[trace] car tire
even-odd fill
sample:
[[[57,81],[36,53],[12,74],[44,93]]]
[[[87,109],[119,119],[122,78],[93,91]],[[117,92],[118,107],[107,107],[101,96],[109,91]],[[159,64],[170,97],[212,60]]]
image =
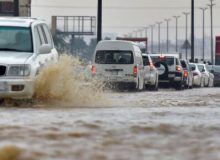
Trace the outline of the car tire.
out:
[[[183,90],[184,86],[182,81],[180,82],[176,82],[175,85],[175,89],[178,90]]]

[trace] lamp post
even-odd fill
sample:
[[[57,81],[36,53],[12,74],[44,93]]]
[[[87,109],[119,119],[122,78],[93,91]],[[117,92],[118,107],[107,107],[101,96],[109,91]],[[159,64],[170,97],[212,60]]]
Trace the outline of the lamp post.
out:
[[[102,40],[102,0],[98,0],[98,11],[97,15],[98,19],[97,26],[98,24],[97,29],[97,43]]]
[[[161,26],[162,22],[156,22],[157,25],[158,23],[158,52],[159,54],[161,50],[160,47],[160,24]]]
[[[213,6],[216,4],[213,4],[213,1],[215,0],[210,0],[211,4],[208,4],[208,5],[210,8],[211,24],[211,63],[214,64],[214,60],[213,45]]]
[[[178,52],[178,18],[180,18],[180,16],[172,16],[175,18],[176,22],[176,52]]]
[[[202,10],[203,18],[203,43],[202,47],[203,45],[202,52],[202,56],[203,62],[205,59],[205,50],[204,52],[205,48],[205,28],[204,30],[205,26],[205,11],[209,8],[199,8]]]
[[[194,0],[191,0],[191,62],[194,62]]]
[[[155,52],[154,51],[153,44],[154,46],[153,42],[153,38],[154,34],[153,36],[154,30],[154,25],[150,25],[151,31],[151,53]]]
[[[169,21],[170,23],[171,19],[165,19],[165,20],[167,23],[167,54],[169,51]]]
[[[185,40],[185,44],[187,44],[188,40],[187,38],[188,34],[188,15],[191,13],[187,12],[183,12],[184,16],[185,14],[186,20],[186,33]],[[185,49],[186,59],[188,59],[188,50],[187,46],[185,46],[186,48]]]

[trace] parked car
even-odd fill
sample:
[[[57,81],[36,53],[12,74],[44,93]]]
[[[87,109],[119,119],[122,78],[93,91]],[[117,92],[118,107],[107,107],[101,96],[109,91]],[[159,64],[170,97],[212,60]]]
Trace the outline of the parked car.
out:
[[[153,64],[151,57],[147,54],[142,53],[143,62],[144,66],[145,84],[145,88],[147,89],[154,90],[158,90],[158,80],[159,74],[158,76],[158,71],[154,65]]]
[[[144,70],[143,61],[141,53],[141,51],[138,46],[134,43],[129,41],[115,40],[105,40],[99,42],[96,47],[93,58],[92,73],[94,78],[102,81],[107,85],[111,86],[115,86],[123,89],[124,88],[140,90],[143,90],[144,86]]]
[[[214,85],[214,74],[209,71],[209,69],[208,64],[198,64],[199,66],[203,66],[202,72],[201,72],[204,76],[206,79],[208,76],[208,83],[206,83],[204,84],[206,88],[207,87],[213,87]]]
[[[1,17],[0,20],[0,77],[1,75],[0,84],[0,98],[25,99],[29,99],[33,97],[34,91],[34,85],[36,76],[44,66],[48,64],[57,62],[58,58],[58,54],[56,49],[55,49],[51,33],[47,25],[44,21],[36,19],[29,18]]]
[[[184,85],[184,79],[183,81],[184,72],[180,62],[180,60],[177,54],[150,54],[150,56],[152,59],[156,68],[158,69],[159,79],[159,83],[164,83],[170,85],[174,87],[178,90],[183,89]]]
[[[199,69],[202,74],[204,77],[204,86],[207,87],[212,87],[213,86],[214,76],[213,74],[209,72],[208,65],[206,64],[198,64]]]
[[[197,87],[203,87],[204,85],[204,78],[198,67],[199,66],[195,63],[189,63],[191,70],[193,74],[193,85]]]
[[[213,72],[214,78],[214,86],[220,86],[220,65],[211,65],[209,66],[209,70],[212,74]]]
[[[187,60],[183,60],[182,58],[181,63],[181,64],[184,70],[184,82],[185,88],[192,88],[193,86],[193,74],[190,68],[189,63]]]

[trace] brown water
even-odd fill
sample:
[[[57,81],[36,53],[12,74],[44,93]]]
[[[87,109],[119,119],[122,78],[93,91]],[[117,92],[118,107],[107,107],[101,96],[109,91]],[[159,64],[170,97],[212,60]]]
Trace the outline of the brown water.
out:
[[[78,73],[78,68],[72,70],[70,66],[78,66],[78,62],[64,55],[58,65],[49,66],[38,78],[36,97],[32,103],[21,103],[16,107],[12,105],[2,104],[0,111],[0,160],[220,160],[220,110],[219,106],[220,98],[220,88],[207,88],[179,91],[175,91],[171,89],[163,89],[157,92],[148,92],[130,93],[122,92],[118,93],[110,92],[103,92],[99,84],[97,89],[93,87],[98,84],[85,82]]]

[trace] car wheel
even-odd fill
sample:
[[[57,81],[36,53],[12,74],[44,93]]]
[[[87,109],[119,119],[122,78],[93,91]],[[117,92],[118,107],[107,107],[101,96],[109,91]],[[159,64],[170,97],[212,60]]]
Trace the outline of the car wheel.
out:
[[[176,90],[183,90],[184,86],[182,81],[180,82],[176,82],[175,87]]]

